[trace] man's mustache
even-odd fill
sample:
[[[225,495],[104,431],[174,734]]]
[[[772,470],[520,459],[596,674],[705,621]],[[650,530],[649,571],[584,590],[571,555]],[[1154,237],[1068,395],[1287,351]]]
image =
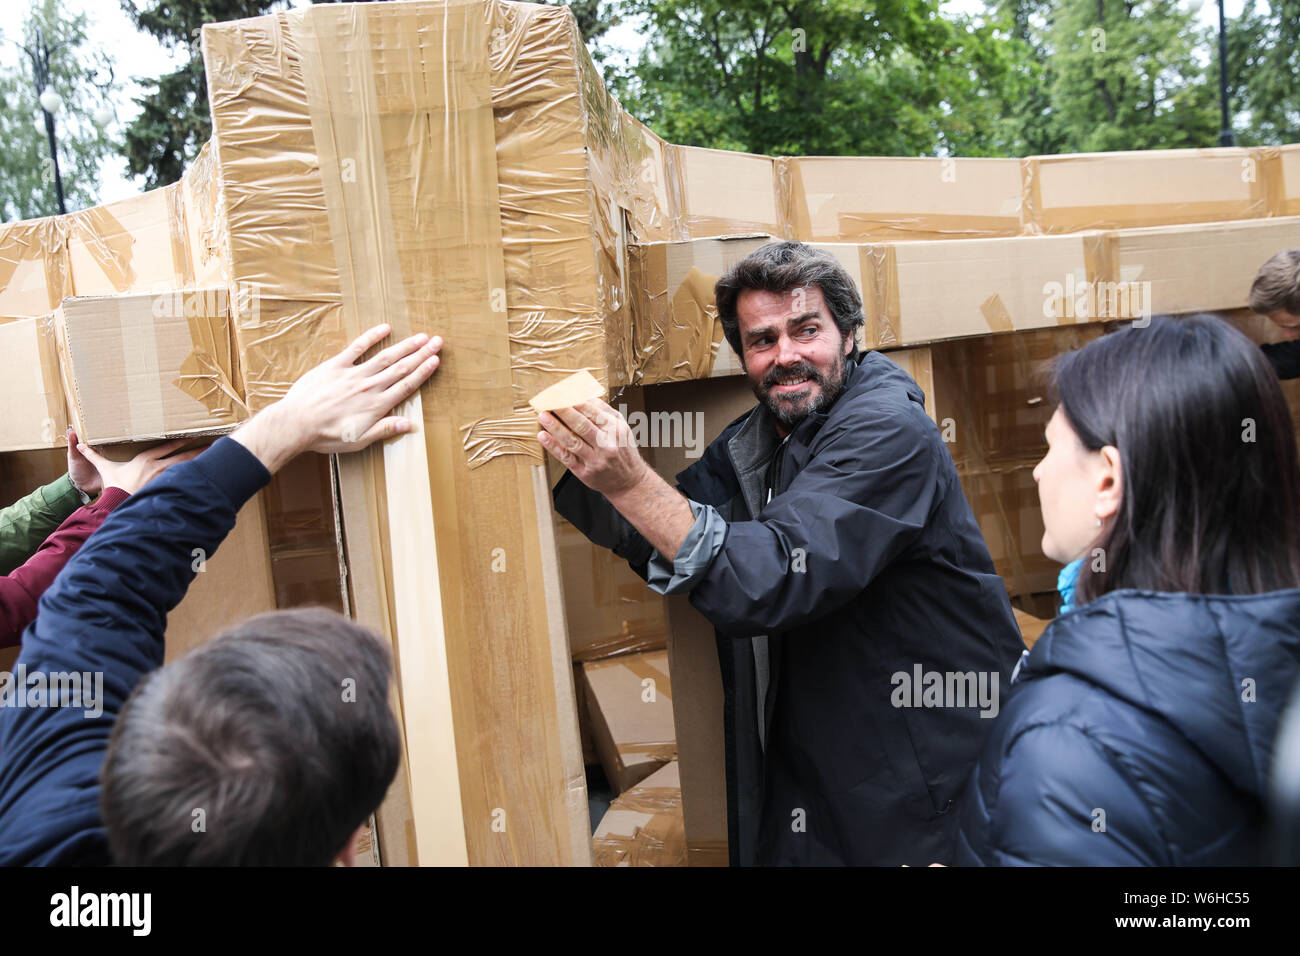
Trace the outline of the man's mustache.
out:
[[[763,386],[765,390],[769,390],[785,379],[805,377],[825,388],[826,380],[816,368],[803,361],[798,364],[787,368],[773,369],[764,378]]]

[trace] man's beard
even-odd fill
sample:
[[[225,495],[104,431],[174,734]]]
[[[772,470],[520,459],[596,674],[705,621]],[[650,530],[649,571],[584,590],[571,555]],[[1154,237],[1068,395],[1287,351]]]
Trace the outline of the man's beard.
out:
[[[828,376],[824,375],[810,363],[802,362],[783,368],[773,367],[760,385],[749,378],[751,389],[785,431],[789,434],[810,413],[827,411],[845,388],[847,360],[843,352],[837,352],[837,363]],[[782,380],[805,378],[809,380],[805,387],[809,391],[815,383],[819,388],[816,399],[809,401],[803,390],[784,397],[772,393],[771,389]]]

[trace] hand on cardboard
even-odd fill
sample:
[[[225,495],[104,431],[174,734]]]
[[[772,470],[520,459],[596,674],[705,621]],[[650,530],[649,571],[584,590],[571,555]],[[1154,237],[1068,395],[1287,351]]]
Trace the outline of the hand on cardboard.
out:
[[[627,422],[611,407],[599,399],[592,399],[570,408],[540,413],[539,421],[545,430],[538,435],[540,443],[586,486],[603,495],[661,555],[670,561],[674,559],[695,521],[694,513],[687,499],[659,476],[640,455]]]
[[[171,466],[195,458],[204,448],[198,448],[176,454],[179,449],[192,442],[193,438],[181,438],[152,447],[139,453],[127,462],[116,462],[105,458],[83,443],[78,443],[76,447],[82,456],[95,467],[103,488],[116,487],[134,495],[149,482]]]
[[[250,450],[273,473],[302,451],[333,453],[361,450],[376,441],[414,431],[416,425],[405,417],[388,415],[397,405],[411,397],[439,366],[442,339],[419,333],[383,350],[369,360],[358,363],[362,356],[390,334],[391,328],[385,324],[370,328],[339,354],[304,374],[281,400],[263,410],[230,436]]]
[[[608,497],[633,489],[650,470],[637,448],[626,420],[608,404],[598,398],[582,402],[574,407],[539,413],[538,420],[545,430],[539,433],[539,441],[544,448],[588,487]]]
[[[94,464],[79,450],[80,440],[74,429],[68,429],[67,436],[68,449],[67,453],[68,473],[73,486],[79,491],[93,499],[103,492],[103,483],[99,473]]]

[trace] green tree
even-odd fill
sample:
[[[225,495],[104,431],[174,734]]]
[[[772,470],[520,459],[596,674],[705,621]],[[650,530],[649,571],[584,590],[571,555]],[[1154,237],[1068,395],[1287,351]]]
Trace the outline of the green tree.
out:
[[[1207,53],[1213,49],[1208,31],[1196,25],[1194,14],[1182,8],[1176,0],[1060,0],[1048,24],[1045,39],[1052,61],[1049,102],[1063,151],[1075,152],[1212,146],[1217,143],[1218,125],[1215,88],[1207,71]]]
[[[1273,0],[1263,5],[1247,0],[1241,15],[1231,22],[1228,33],[1230,102],[1242,121],[1237,131],[1240,145],[1277,145],[1300,141],[1300,0]]]
[[[148,190],[175,182],[211,135],[211,120],[200,44],[202,24],[257,16],[288,5],[285,0],[146,0],[142,6],[131,0],[119,0],[122,8],[139,29],[150,34],[166,47],[184,56],[184,62],[173,72],[153,80],[140,80],[148,91],[136,101],[142,111],[125,131],[125,150],[130,174],[144,176]]]
[[[654,38],[628,72],[610,78],[627,108],[672,142],[774,154],[909,154],[959,151],[973,155],[999,152],[997,125],[1010,64],[992,25],[966,17],[942,17],[939,1],[862,0],[628,0],[627,11],[647,22]]]
[[[112,90],[112,64],[105,54],[90,47],[85,14],[70,15],[57,0],[36,0],[30,5],[20,36],[6,36],[7,59],[17,53],[16,64],[0,73],[0,140],[4,145],[4,160],[0,167],[0,222],[51,215],[58,212],[53,171],[45,126],[28,53],[15,49],[15,44],[35,50],[38,27],[50,49],[50,86],[62,98],[63,106],[55,120],[60,170],[62,174],[66,208],[70,211],[94,205],[100,186],[99,163],[116,151],[117,146],[94,120],[95,111],[109,107]]]

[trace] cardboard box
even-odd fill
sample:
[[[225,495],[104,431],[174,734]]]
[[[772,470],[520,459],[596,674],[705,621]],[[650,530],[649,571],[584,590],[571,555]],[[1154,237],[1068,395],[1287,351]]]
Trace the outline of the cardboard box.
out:
[[[227,297],[224,288],[148,295],[109,296],[66,299],[58,313],[60,349],[73,420],[83,441],[99,443],[214,433],[229,429],[248,416],[237,387]]]
[[[8,364],[4,373],[0,375],[0,406],[4,411],[0,418],[0,451],[54,447],[67,444],[65,436],[68,420],[59,368],[55,330],[52,316],[0,320],[0,353]]]
[[[68,260],[74,294],[78,296],[100,296],[181,288],[192,280],[180,185],[173,184],[125,199],[68,214],[66,218]]]
[[[1145,290],[1153,315],[1229,310],[1249,306],[1249,290],[1259,268],[1279,251],[1300,246],[1300,216],[1245,222],[1224,222],[1118,231],[1113,237],[1114,255],[1123,283],[1136,283]]]
[[[1278,214],[1286,216],[1300,215],[1300,143],[1280,147],[1277,165],[1279,200]]]
[[[667,764],[618,797],[611,805],[597,826],[592,838],[596,866],[687,866],[687,852],[681,808],[681,787],[676,760]]]
[[[53,312],[65,296],[72,294],[72,284],[67,259],[65,220],[61,217],[50,217],[0,225],[0,316],[15,317],[38,317]]]
[[[750,233],[784,234],[782,198],[774,160],[769,156],[695,147],[669,146],[667,157],[670,195],[677,201],[686,235],[692,238]]]
[[[789,236],[808,242],[862,242],[975,238],[1018,235],[1021,231],[1021,171],[1019,159],[979,158],[829,157],[794,157],[777,159],[783,192],[788,205]]]
[[[1037,156],[1026,158],[1022,174],[1026,226],[1031,232],[1057,233],[1260,218],[1283,213],[1269,202],[1274,166],[1264,148],[1206,148]]]
[[[613,790],[621,794],[676,756],[676,741],[673,722],[672,689],[666,651],[617,656],[583,664],[584,693],[589,711],[591,729],[600,763]]]

